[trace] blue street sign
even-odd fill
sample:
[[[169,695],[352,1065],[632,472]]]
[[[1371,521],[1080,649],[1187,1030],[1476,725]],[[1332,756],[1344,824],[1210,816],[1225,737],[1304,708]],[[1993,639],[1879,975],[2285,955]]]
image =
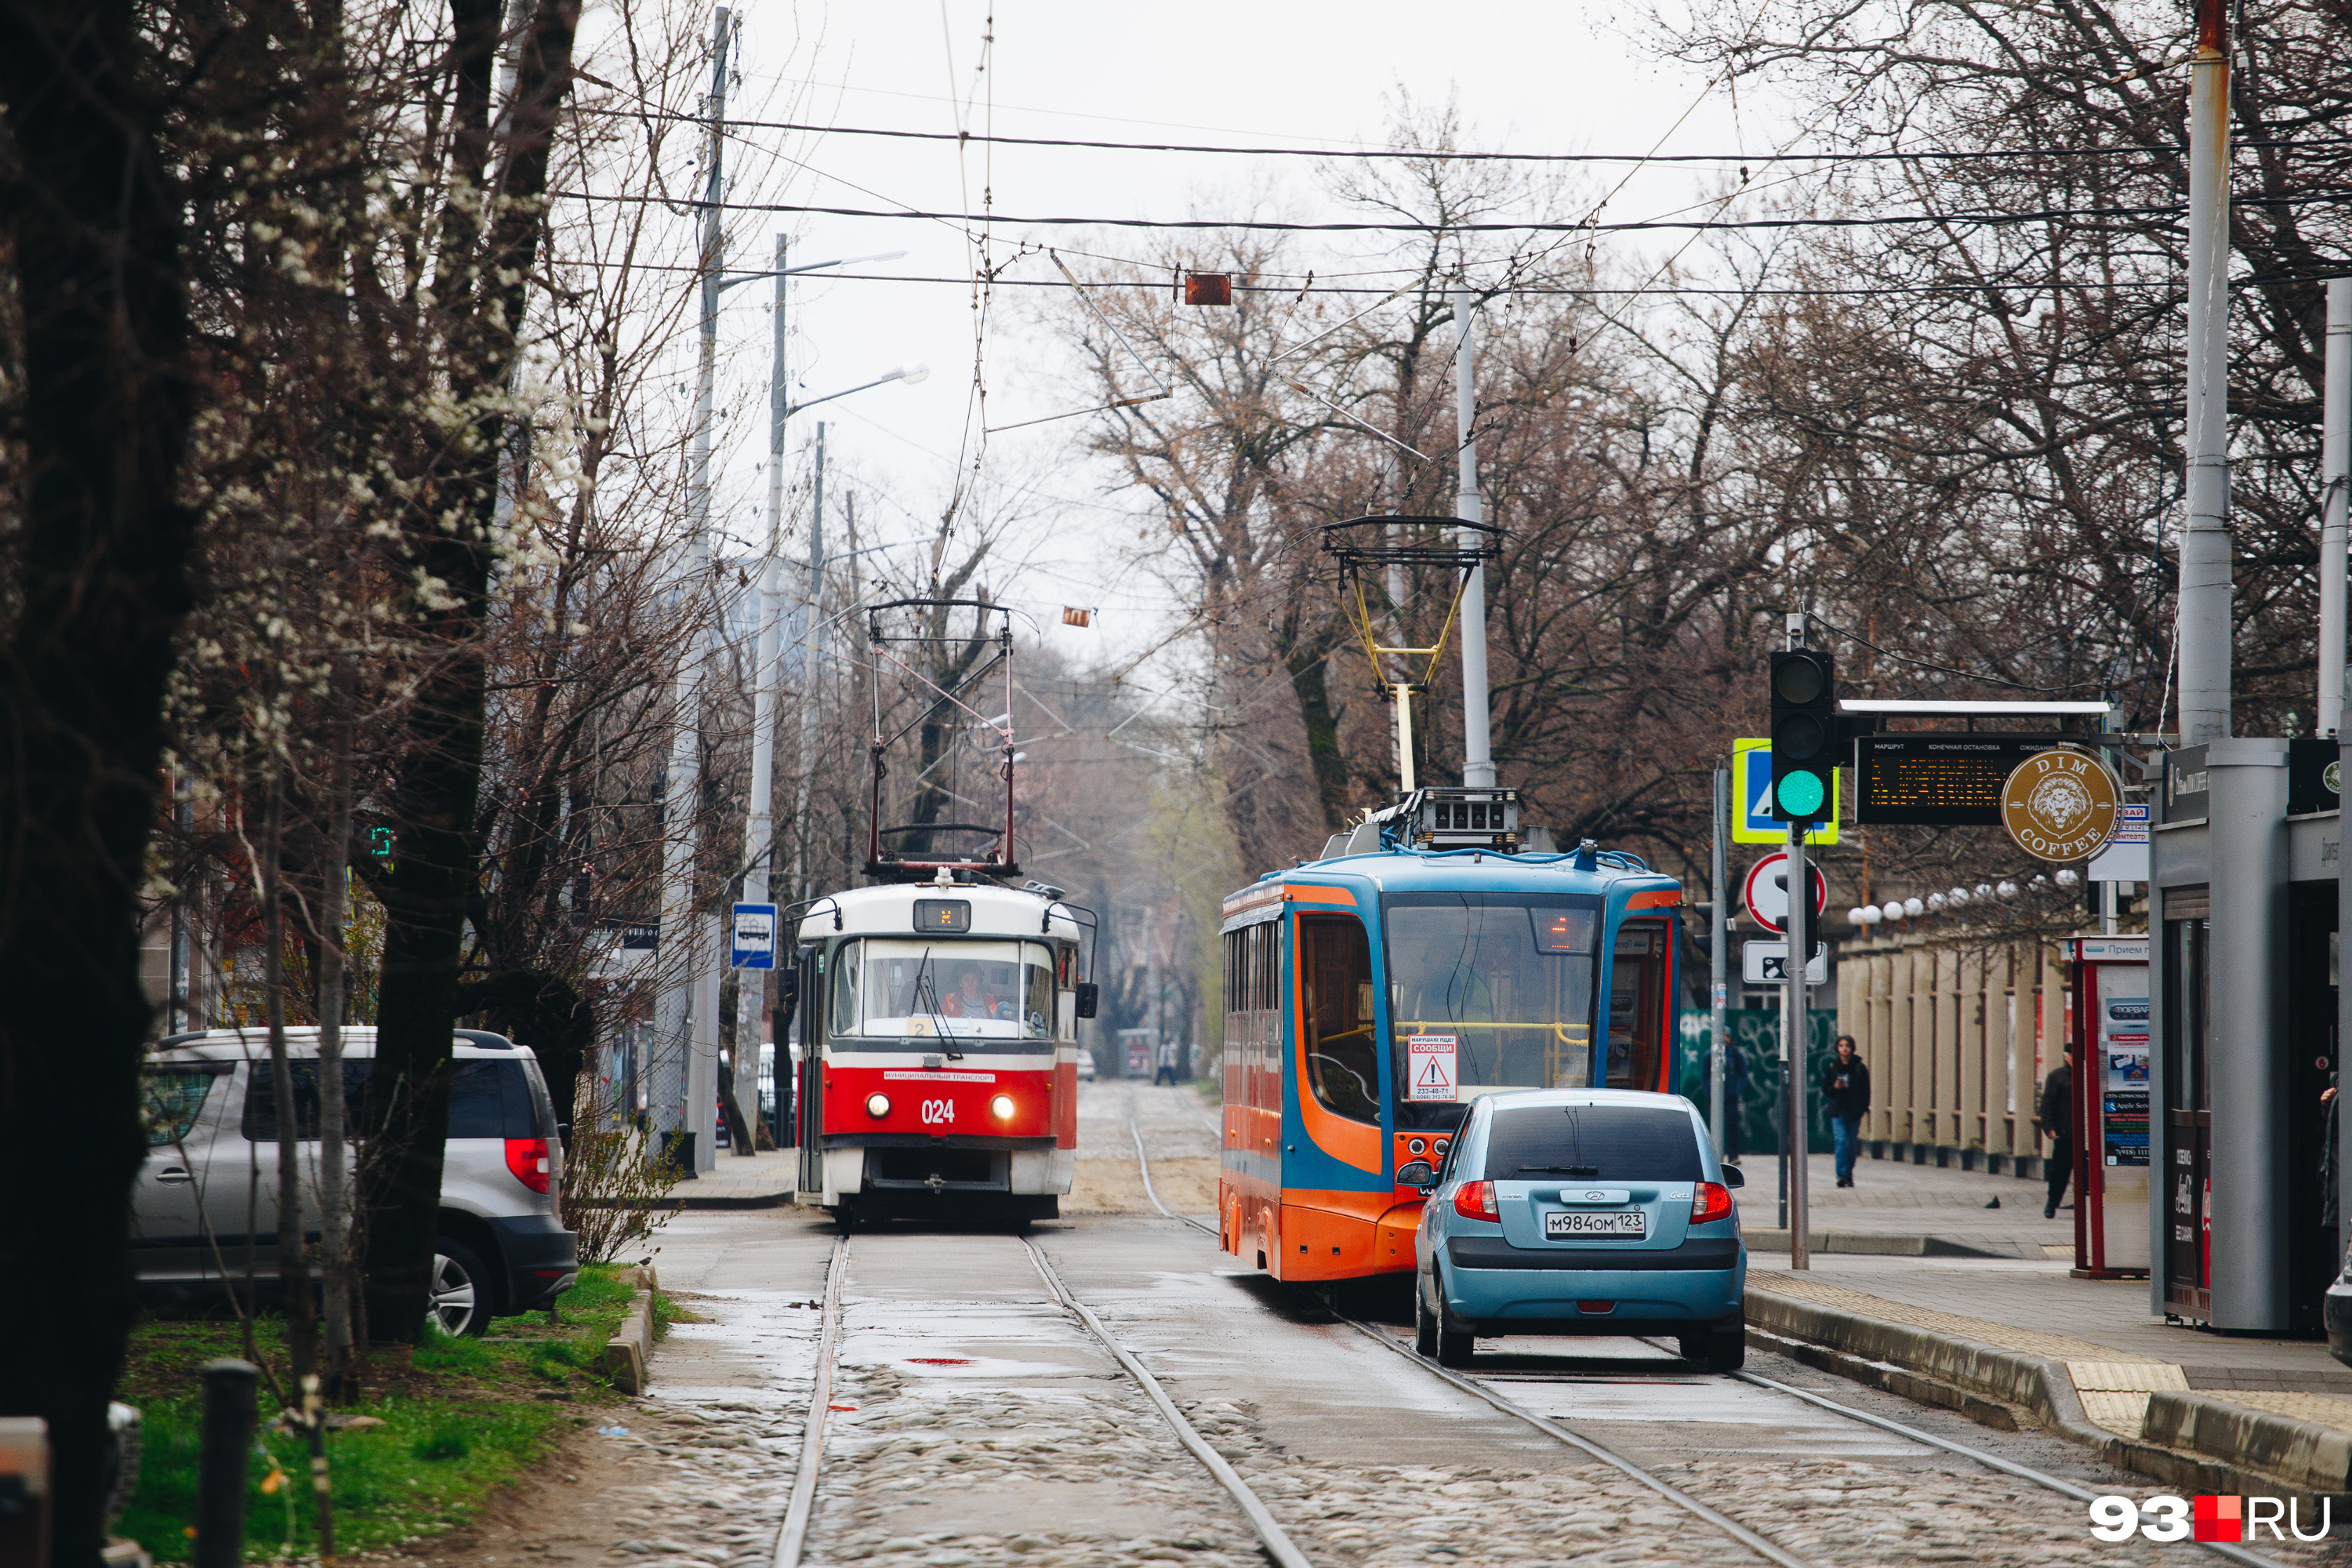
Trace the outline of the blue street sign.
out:
[[[777,921],[777,906],[772,903],[740,903],[733,905],[731,925],[731,966],[738,969],[772,970],[775,965],[775,936]]]
[[[1790,825],[1771,813],[1773,805],[1770,742],[1764,738],[1738,738],[1734,741],[1732,780],[1735,805],[1732,837],[1735,842],[1787,845]],[[1830,818],[1815,824],[1805,835],[1808,846],[1838,844],[1837,799],[1832,799]],[[1842,779],[1843,768],[1832,773],[1833,786]]]

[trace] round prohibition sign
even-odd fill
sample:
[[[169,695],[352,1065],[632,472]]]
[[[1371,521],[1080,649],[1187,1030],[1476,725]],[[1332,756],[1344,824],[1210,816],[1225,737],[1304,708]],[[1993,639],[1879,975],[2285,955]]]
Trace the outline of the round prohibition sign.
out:
[[[1785,934],[1789,906],[1787,884],[1788,857],[1784,850],[1760,858],[1748,875],[1743,889],[1743,904],[1750,919],[1773,934]],[[1827,882],[1818,865],[1809,859],[1807,868],[1812,889],[1812,912],[1817,918],[1824,911],[1827,902]]]

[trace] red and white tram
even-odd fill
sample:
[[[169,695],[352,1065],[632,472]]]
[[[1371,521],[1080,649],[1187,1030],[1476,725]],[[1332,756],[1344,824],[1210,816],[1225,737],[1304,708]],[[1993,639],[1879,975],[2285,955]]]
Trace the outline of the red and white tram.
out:
[[[867,608],[874,715],[866,873],[881,884],[835,892],[783,910],[797,931],[790,990],[801,1043],[793,1070],[798,1204],[826,1208],[845,1226],[870,1219],[958,1217],[1017,1221],[1055,1216],[1076,1173],[1077,1019],[1094,1016],[1095,986],[1081,982],[1080,937],[1096,917],[1037,881],[1016,883],[1013,646],[1008,611],[979,600],[921,599]],[[886,799],[886,752],[914,732],[923,741],[899,800]],[[999,824],[940,821],[946,801],[979,799],[1001,787],[1004,808]],[[1002,672],[1001,713],[992,718],[971,704],[985,680]],[[916,703],[885,705],[886,671],[901,670]],[[949,616],[966,607],[975,614],[968,637],[950,632]],[[893,648],[916,645],[911,663]]]
[[[801,917],[796,972],[802,1052],[795,1100],[800,1156],[796,1202],[825,1207],[843,1222],[929,1216],[1024,1220],[1055,1216],[1075,1174],[1080,921],[1048,889],[1017,889],[944,879],[846,890],[814,901]]]

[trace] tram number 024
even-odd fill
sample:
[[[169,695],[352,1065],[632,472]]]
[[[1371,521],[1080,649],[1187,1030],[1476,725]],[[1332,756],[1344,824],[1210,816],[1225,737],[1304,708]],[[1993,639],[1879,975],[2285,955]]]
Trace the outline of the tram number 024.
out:
[[[948,1100],[928,1100],[920,1103],[920,1121],[926,1124],[951,1124],[955,1119],[954,1101]]]

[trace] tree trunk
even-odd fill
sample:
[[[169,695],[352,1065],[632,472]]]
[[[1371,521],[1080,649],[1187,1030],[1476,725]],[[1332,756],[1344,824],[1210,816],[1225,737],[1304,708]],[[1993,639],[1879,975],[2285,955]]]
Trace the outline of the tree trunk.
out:
[[[21,470],[16,475],[20,611],[0,651],[0,1190],[17,1198],[0,1237],[0,1274],[42,1286],[8,1291],[0,1302],[0,1414],[43,1416],[52,1447],[54,1565],[96,1568],[107,1414],[134,1309],[128,1251],[131,1187],[144,1155],[137,1080],[152,1010],[141,989],[138,910],[146,844],[157,812],[164,689],[183,616],[196,519],[173,495],[194,400],[185,363],[187,321],[177,191],[157,153],[158,109],[136,79],[133,8],[119,0],[15,0],[0,7],[0,85],[16,168],[0,190],[22,320]]]
[[[307,1231],[300,1178],[301,1137],[299,1095],[293,1078],[285,1033],[285,988],[282,857],[284,802],[283,761],[274,752],[270,756],[259,893],[262,903],[268,1041],[277,1126],[277,1200],[276,1237],[290,1370],[286,1386],[297,1390],[316,1368],[316,1319],[307,1258]]]
[[[344,994],[347,861],[352,822],[352,724],[347,712],[336,715],[327,847],[319,906],[319,972],[318,994],[321,1123],[320,1196],[325,1347],[322,1380],[331,1398],[347,1399],[355,1392],[352,1346],[348,1113],[343,1092],[341,1036]],[[349,694],[338,668],[335,688],[338,698],[347,701]]]
[[[503,395],[512,369],[541,230],[554,113],[569,89],[579,0],[538,0],[526,31],[504,164],[492,183],[491,83],[502,19],[499,0],[455,0],[453,6],[452,199],[445,209],[444,278],[488,281],[457,285],[447,304],[451,396],[472,416],[433,479],[437,500],[410,541],[419,575],[438,581],[441,595],[418,616],[419,630],[447,650],[419,687],[392,797],[399,848],[382,890],[386,917],[376,1056],[367,1103],[368,1162],[362,1173],[368,1319],[378,1333],[407,1339],[423,1331],[441,1182],[463,932],[478,873],[476,826],[488,679],[484,640]],[[500,199],[485,205],[469,194],[495,187]]]

